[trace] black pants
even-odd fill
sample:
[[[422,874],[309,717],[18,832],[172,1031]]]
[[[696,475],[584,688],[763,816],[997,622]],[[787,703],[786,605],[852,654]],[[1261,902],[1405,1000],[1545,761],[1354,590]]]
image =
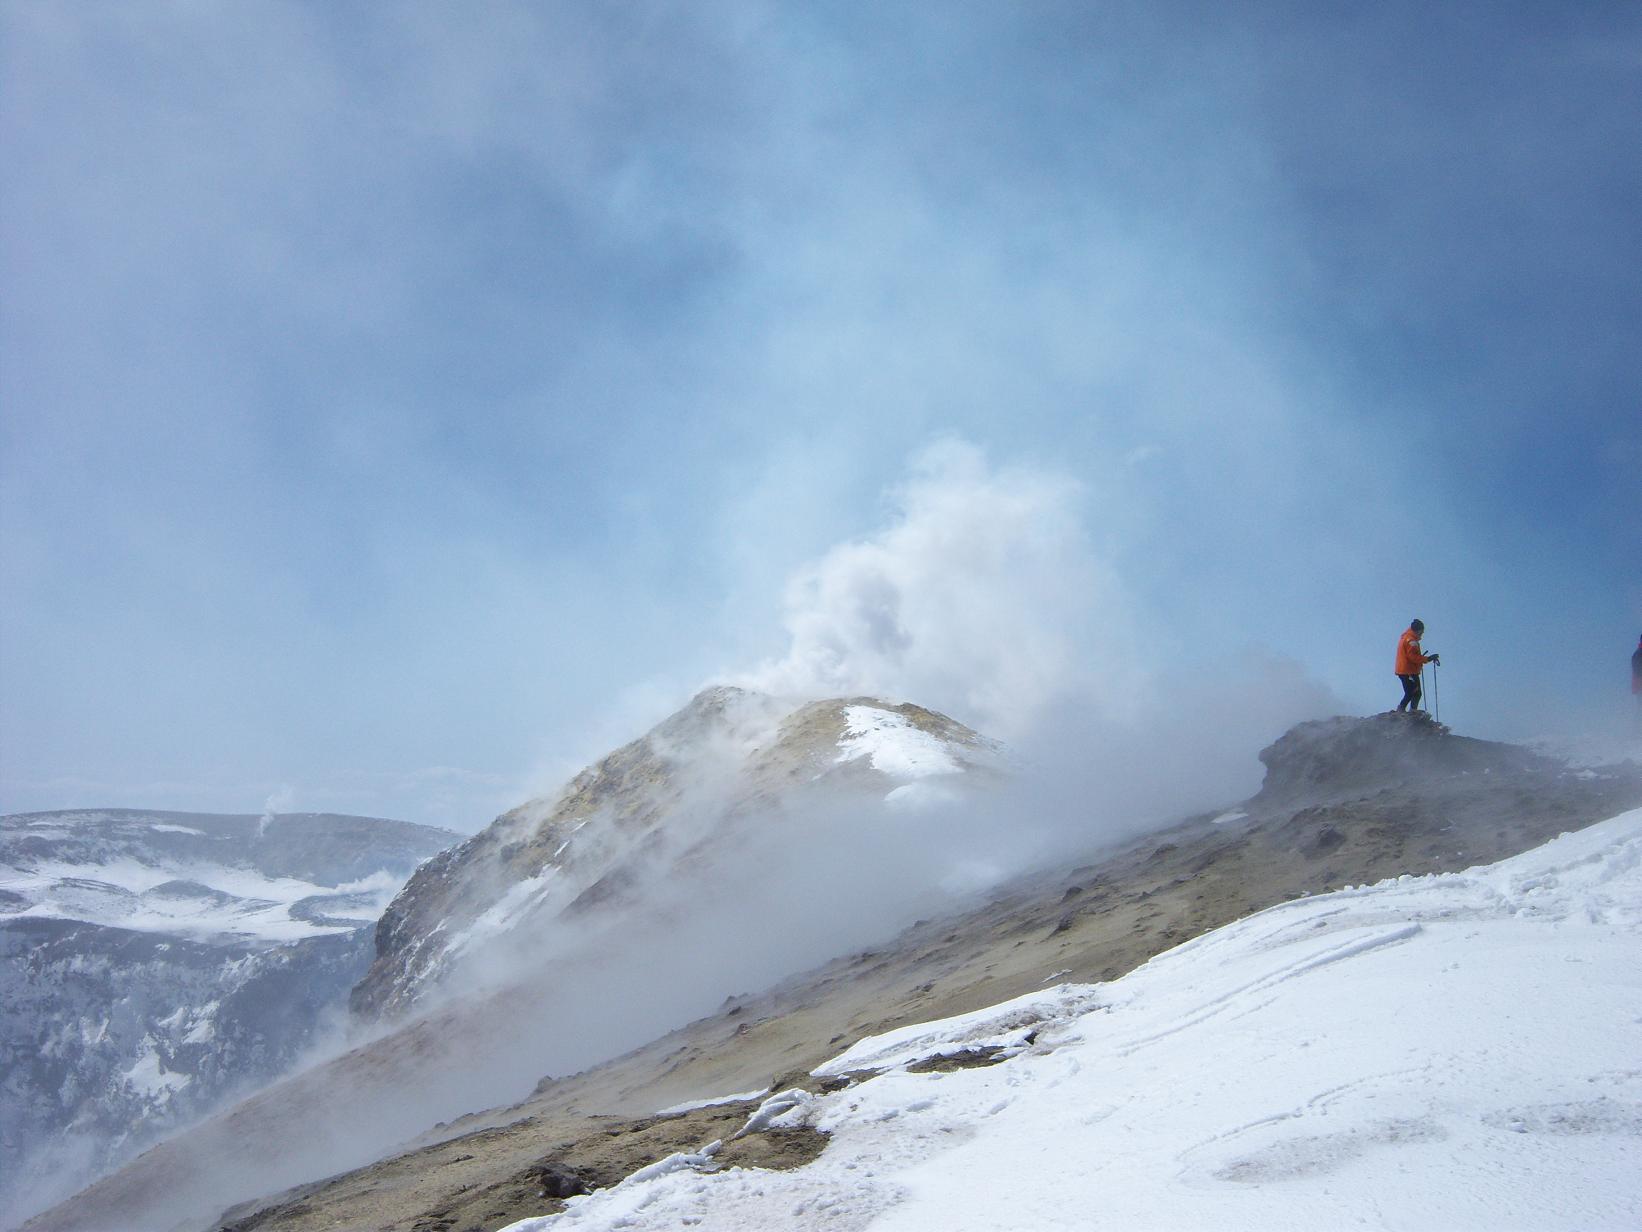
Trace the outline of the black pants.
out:
[[[1417,710],[1422,697],[1421,680],[1420,675],[1399,675],[1398,679],[1403,683],[1404,696],[1396,708],[1400,713],[1406,709]]]

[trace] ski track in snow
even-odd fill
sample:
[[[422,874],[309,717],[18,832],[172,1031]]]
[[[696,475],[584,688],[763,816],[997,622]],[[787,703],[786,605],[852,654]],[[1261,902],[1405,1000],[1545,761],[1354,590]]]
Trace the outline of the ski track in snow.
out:
[[[1357,1225],[1388,1229],[1630,1229],[1642,1224],[1642,813],[1638,809],[1503,862],[1454,874],[1402,878],[1283,904],[1187,942],[1108,985],[1062,985],[981,1011],[865,1039],[815,1073],[878,1072],[834,1095],[765,1102],[768,1125],[809,1125],[832,1136],[820,1159],[791,1172],[712,1168],[713,1144],[569,1204],[563,1214],[515,1222],[507,1232],[628,1232],[695,1227],[740,1232],[777,1228],[834,1232],[949,1232],[954,1229],[1310,1229]],[[913,1061],[982,1046],[1002,1047],[999,1064],[942,1073],[907,1074]]]

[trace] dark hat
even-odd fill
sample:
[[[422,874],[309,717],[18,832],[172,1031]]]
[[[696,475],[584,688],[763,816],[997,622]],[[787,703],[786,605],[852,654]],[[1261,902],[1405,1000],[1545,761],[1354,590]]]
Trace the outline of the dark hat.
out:
[[[1410,628],[1417,630],[1423,630],[1425,626],[1422,620],[1416,618],[1411,623]]]

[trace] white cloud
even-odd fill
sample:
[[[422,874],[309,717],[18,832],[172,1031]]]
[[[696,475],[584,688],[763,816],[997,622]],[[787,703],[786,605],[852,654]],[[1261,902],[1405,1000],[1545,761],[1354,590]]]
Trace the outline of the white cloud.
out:
[[[873,695],[912,700],[949,711],[1006,739],[1025,731],[1042,708],[1071,692],[1086,692],[1093,682],[1092,649],[1127,639],[1133,626],[1132,604],[1119,578],[1098,556],[1084,526],[1085,489],[1066,475],[1023,467],[995,467],[973,444],[948,439],[922,451],[913,462],[910,477],[895,495],[895,513],[885,528],[865,538],[836,546],[793,576],[786,593],[788,652],[743,677],[740,683],[783,695]],[[1130,691],[1121,687],[1110,691],[1113,699]]]

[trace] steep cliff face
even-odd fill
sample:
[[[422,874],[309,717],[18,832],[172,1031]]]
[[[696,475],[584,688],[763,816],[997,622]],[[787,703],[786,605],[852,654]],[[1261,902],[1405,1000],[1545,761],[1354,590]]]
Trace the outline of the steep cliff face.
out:
[[[308,1049],[327,1017],[341,1018],[347,992],[369,966],[371,922],[417,863],[457,837],[448,831],[384,820],[318,815],[268,817],[160,813],[118,809],[17,815],[0,818],[0,1207],[33,1205],[60,1195],[179,1126],[214,1110],[224,1100],[280,1076]]]
[[[2,1198],[25,1204],[58,1196],[174,1129],[212,1111],[226,1099],[277,1078],[295,1063],[369,963],[369,931],[356,929],[270,947],[213,944],[69,920],[21,919],[0,927],[0,1118],[4,1123],[0,1160],[7,1178]]]
[[[722,687],[706,690],[655,729],[580,773],[558,795],[532,800],[501,816],[486,830],[421,867],[387,909],[377,928],[375,961],[352,997],[354,1011],[367,1016],[400,1014],[460,971],[466,961],[508,936],[549,927],[554,919],[587,919],[632,904],[647,873],[701,862],[747,827],[787,824],[810,808],[848,807],[851,800],[891,809],[911,809],[983,783],[1000,771],[998,748],[960,723],[921,707],[857,698],[793,704],[744,690]]]

